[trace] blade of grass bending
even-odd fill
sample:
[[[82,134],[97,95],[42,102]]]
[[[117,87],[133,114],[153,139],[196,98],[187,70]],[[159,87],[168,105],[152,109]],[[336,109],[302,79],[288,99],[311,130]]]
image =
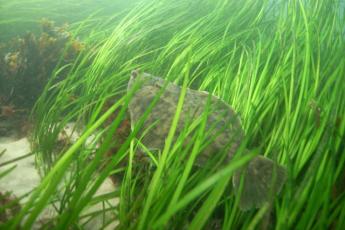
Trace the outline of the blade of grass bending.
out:
[[[116,165],[121,159],[132,140],[136,136],[143,125],[146,118],[147,118],[151,111],[158,101],[161,95],[164,91],[167,85],[166,83],[155,97],[143,115],[138,122],[138,123],[134,128],[125,142],[120,148],[117,153],[100,173],[97,179],[91,187],[86,193],[83,198],[79,201],[77,207],[76,205],[75,210],[76,215],[81,212],[81,211],[90,200],[104,180],[108,177],[113,168],[113,165]],[[136,81],[136,83],[132,90],[128,93],[129,95],[126,99],[132,98],[132,97],[136,90],[140,87],[140,83]],[[67,222],[61,224],[67,227]],[[129,105],[127,101],[125,106]],[[74,219],[70,219],[71,221]]]
[[[84,179],[82,179],[83,183],[84,184],[80,185],[75,193],[72,201],[69,208],[75,211],[72,214],[65,212],[60,219],[58,224],[61,228],[65,228],[74,221],[73,220],[77,218],[79,214],[85,207],[101,184],[108,175],[111,170],[108,166],[112,167],[124,157],[124,147],[128,142],[128,138],[125,144],[122,145],[120,149],[116,155],[107,166],[105,170],[100,175],[98,179],[92,187],[85,196],[81,196],[85,191],[86,187],[88,183],[88,179],[91,175],[96,169],[99,163],[102,159],[104,154],[109,148],[113,140],[113,134],[115,131],[124,115],[130,100],[140,85],[136,84],[130,92],[123,98],[119,101],[122,106],[120,111],[114,122],[112,124],[109,131],[108,131],[104,142],[97,151],[94,159],[83,172]],[[114,163],[114,158],[116,160]]]
[[[15,158],[5,162],[0,163],[0,167],[2,167],[8,164],[10,164],[17,161],[24,159],[33,155],[35,154],[33,153],[27,153],[29,154],[25,154],[21,156]]]
[[[202,144],[202,142],[204,138],[204,134],[208,115],[210,109],[211,95],[212,94],[209,94],[207,103],[206,104],[205,109],[202,116],[201,123],[200,127],[199,127],[198,131],[192,151],[182,174],[182,176],[178,184],[173,196],[167,209],[168,210],[176,203],[180,196],[183,189],[194,164],[194,162],[200,150],[199,150]]]
[[[180,210],[207,190],[220,180],[223,178],[233,174],[235,170],[239,169],[242,166],[251,160],[251,159],[258,154],[256,153],[246,154],[245,156],[232,160],[226,167],[203,181],[183,197],[169,210],[165,213],[154,223],[153,227],[158,227],[164,225],[176,212]]]
[[[4,177],[10,173],[11,173],[11,171],[15,169],[17,166],[18,165],[12,165],[14,166],[10,167],[7,169],[1,172],[0,173],[0,180],[3,176]]]
[[[123,105],[118,115],[107,133],[104,143],[102,143],[101,147],[97,150],[95,155],[93,159],[82,172],[80,182],[77,188],[74,192],[73,197],[69,205],[69,209],[76,211],[71,214],[66,213],[60,217],[60,223],[62,228],[68,227],[67,223],[71,223],[73,219],[75,219],[78,217],[79,213],[76,207],[82,199],[82,195],[85,191],[89,182],[88,180],[97,169],[103,158],[104,160],[104,155],[111,145],[113,134],[120,123],[123,117],[125,111],[127,107]],[[81,206],[85,207],[86,203]]]
[[[195,230],[199,229],[203,229],[204,226],[208,219],[211,215],[213,211],[216,207],[225,189],[229,184],[232,175],[228,174],[219,180],[215,185],[215,186],[209,195],[207,199],[203,204],[203,205],[197,213],[195,217],[193,219],[189,227],[189,229],[195,229]]]
[[[107,111],[100,119],[95,122],[93,126],[86,130],[84,134],[78,139],[76,143],[72,145],[69,149],[61,158],[55,165],[51,170],[43,179],[41,183],[33,193],[30,199],[20,212],[15,218],[15,220],[12,225],[10,229],[15,229],[31,207],[35,201],[39,198],[38,202],[35,204],[34,208],[27,218],[23,224],[23,229],[29,229],[32,227],[33,223],[48,202],[49,197],[53,194],[62,178],[63,173],[68,166],[71,161],[74,154],[92,133],[121,105],[122,101],[121,99]]]
[[[249,230],[253,230],[258,229],[257,225],[258,225],[260,221],[264,216],[266,213],[267,215],[267,210],[268,210],[270,205],[271,204],[267,203],[265,205],[261,207],[254,217],[250,222],[248,227],[246,228]]]
[[[181,114],[185,96],[187,91],[188,75],[186,74],[184,78],[184,80],[181,92],[179,99],[174,117],[168,134],[162,154],[161,158],[159,159],[159,163],[156,171],[153,176],[153,178],[149,187],[148,192],[148,196],[145,202],[145,203],[142,215],[140,217],[138,229],[141,230],[145,228],[146,220],[151,203],[156,192],[158,188],[158,184],[165,165],[165,161],[167,158],[168,153],[170,149],[177,127],[180,115]]]

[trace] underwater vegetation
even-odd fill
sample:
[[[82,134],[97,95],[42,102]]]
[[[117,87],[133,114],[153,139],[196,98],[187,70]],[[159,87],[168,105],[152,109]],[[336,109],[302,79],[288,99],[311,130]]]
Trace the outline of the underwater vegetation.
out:
[[[7,221],[11,219],[19,212],[21,207],[18,201],[18,199],[9,192],[6,192],[4,195],[1,191],[0,196],[0,203],[2,208],[0,214],[0,224],[3,224]]]
[[[60,27],[54,25],[54,22],[47,19],[42,19],[40,23],[42,28],[41,34],[36,34],[29,32],[23,37],[14,38],[6,43],[0,43],[0,50],[0,119],[3,120],[14,120],[18,127],[23,126],[23,120],[27,120],[27,116],[48,82],[54,70],[58,64],[65,65],[75,60],[78,54],[84,49],[84,45],[79,41],[71,36],[70,32],[68,32],[68,25],[66,24]],[[60,71],[58,76],[54,82],[60,81],[65,77],[66,72]]]
[[[345,224],[345,142],[345,62],[344,5],[337,1],[325,0],[318,1],[300,0],[281,1],[187,0],[168,1],[138,0],[134,6],[110,15],[107,20],[99,21],[95,15],[88,16],[70,30],[74,37],[84,35],[80,38],[89,48],[66,69],[64,63],[55,63],[51,76],[35,104],[32,112],[33,128],[31,139],[42,181],[18,214],[5,223],[8,229],[20,227],[30,229],[44,209],[52,203],[56,204],[56,217],[45,223],[58,229],[74,228],[83,229],[82,219],[90,221],[109,212],[117,216],[119,229],[342,229]],[[182,87],[180,99],[186,90],[206,91],[230,105],[239,116],[245,137],[231,161],[221,166],[211,155],[202,167],[194,168],[194,161],[207,141],[202,123],[194,128],[193,135],[187,136],[189,126],[175,139],[174,134],[178,127],[178,118],[183,115],[183,99],[179,100],[173,119],[167,126],[169,130],[162,151],[154,151],[146,146],[145,135],[150,135],[150,129],[143,129],[146,120],[154,110],[154,104],[147,105],[136,122],[128,121],[128,112],[135,97],[135,91],[127,88],[131,72],[138,68]],[[269,201],[259,208],[244,211],[239,208],[240,196],[235,195],[230,178],[257,155],[262,155],[287,168],[286,181],[279,195],[268,194]],[[94,203],[106,203],[113,197],[119,198],[119,205],[83,216],[82,211]],[[108,177],[116,178],[117,188],[114,192],[103,196],[93,196],[99,186]],[[74,123],[77,140],[61,143],[60,134],[68,123]],[[13,50],[7,58],[10,62],[16,58]],[[57,81],[60,71],[65,73],[63,80]],[[103,221],[104,228],[110,223]],[[246,183],[245,177],[239,183]]]
[[[60,62],[64,65],[74,60],[80,51],[84,48],[82,43],[72,37],[67,28],[67,24],[60,27],[55,26],[53,22],[43,18],[41,22],[42,31],[38,36],[30,32],[22,38],[16,38],[6,44],[1,44],[1,73],[0,77],[1,83],[1,103],[6,104],[13,104],[25,108],[32,108],[38,97],[42,92],[44,87],[47,83],[56,65]],[[68,43],[70,46],[67,52],[64,52]]]
[[[128,108],[130,115],[130,120],[133,126],[140,124],[140,120],[145,114],[152,104],[154,104],[152,109],[145,120],[142,128],[138,132],[137,136],[140,141],[151,153],[150,157],[154,159],[156,165],[158,161],[155,156],[165,149],[166,143],[165,141],[168,136],[173,135],[172,139],[173,143],[180,139],[183,147],[188,146],[194,142],[196,147],[187,151],[174,153],[172,149],[170,154],[179,154],[180,164],[184,164],[186,161],[197,170],[201,167],[205,167],[209,161],[213,161],[217,162],[215,165],[221,166],[231,161],[245,138],[238,115],[234,112],[232,108],[218,98],[203,91],[192,90],[187,88],[182,88],[177,85],[169,83],[158,77],[137,70],[132,72],[128,85],[128,90],[133,89],[138,84],[140,84],[131,99]],[[245,168],[234,173],[232,181],[235,193],[240,196],[240,200],[239,205],[242,210],[248,210],[254,208],[260,208],[271,199],[269,193],[277,194],[281,189],[286,179],[286,168],[276,165],[269,159],[262,156],[257,156],[252,159]],[[144,164],[144,156],[140,156],[141,152],[137,151],[135,164]],[[240,185],[242,170],[245,177],[241,192]],[[176,127],[173,134],[170,127],[171,123],[176,123]],[[175,115],[179,108],[181,112],[177,119]],[[196,132],[195,127],[199,126],[203,127]],[[155,104],[155,97],[159,95],[159,98]],[[194,155],[195,152],[199,153]]]

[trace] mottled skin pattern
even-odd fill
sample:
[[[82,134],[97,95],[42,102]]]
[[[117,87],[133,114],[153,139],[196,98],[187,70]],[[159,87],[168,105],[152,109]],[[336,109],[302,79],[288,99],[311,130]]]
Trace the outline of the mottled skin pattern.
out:
[[[197,120],[207,111],[207,120],[205,128],[205,132],[210,143],[200,153],[196,161],[196,166],[203,166],[205,162],[218,156],[221,152],[226,153],[225,163],[231,159],[241,143],[244,137],[244,133],[239,118],[230,106],[220,99],[205,92],[187,89],[184,102],[175,134],[175,140],[191,122]],[[169,132],[176,110],[181,91],[181,87],[155,76],[137,71],[133,71],[128,86],[128,92],[137,86],[139,86],[129,104],[129,111],[132,129],[133,128],[163,87],[167,84],[165,89],[149,115],[145,121],[138,138],[144,133],[146,133],[141,140],[144,145],[151,150],[162,150]],[[240,206],[243,211],[254,207],[259,208],[266,202],[273,200],[270,194],[278,193],[283,185],[286,177],[286,170],[271,160],[262,156],[257,156],[243,169],[235,173],[233,178],[233,182],[235,193],[239,193],[239,186],[242,173],[245,175],[245,179],[242,192],[241,190]],[[192,133],[185,139],[185,143],[191,141]]]
[[[198,159],[198,163],[202,164],[214,154],[221,151],[227,146],[231,148],[228,152],[228,157],[231,158],[242,141],[244,134],[238,117],[231,107],[218,98],[207,93],[190,89],[187,90],[182,110],[176,131],[175,138],[182,132],[185,127],[197,118],[202,116],[206,108],[208,102],[210,111],[208,114],[206,125],[206,133],[215,140],[204,149]],[[176,111],[177,105],[181,91],[181,87],[169,82],[166,88],[146,120],[142,130],[150,129],[141,141],[145,145],[151,149],[162,150],[174,116]],[[141,86],[136,92],[129,105],[129,108],[132,124],[135,125],[164,85],[165,80],[142,72],[142,79]],[[131,88],[137,75],[133,73],[129,83],[129,88]]]

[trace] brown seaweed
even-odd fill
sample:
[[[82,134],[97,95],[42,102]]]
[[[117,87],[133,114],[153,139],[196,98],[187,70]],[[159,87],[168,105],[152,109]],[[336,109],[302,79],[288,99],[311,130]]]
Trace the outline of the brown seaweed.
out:
[[[81,51],[85,48],[84,44],[72,36],[68,29],[68,25],[56,26],[54,22],[47,19],[41,19],[41,31],[38,35],[30,32],[23,36],[15,38],[5,43],[0,43],[0,112],[0,120],[8,119],[17,115],[23,115],[26,117],[52,76],[57,66],[62,66],[74,61]],[[59,81],[65,78],[67,70],[60,72],[58,77],[54,78],[54,81]]]

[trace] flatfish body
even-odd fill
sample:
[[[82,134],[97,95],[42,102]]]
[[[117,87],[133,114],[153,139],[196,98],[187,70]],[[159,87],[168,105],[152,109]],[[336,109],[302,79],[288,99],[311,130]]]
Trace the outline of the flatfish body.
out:
[[[194,90],[188,88],[186,92],[182,109],[174,137],[175,141],[193,122],[200,120],[206,114],[205,138],[209,143],[203,147],[196,160],[196,166],[203,166],[207,161],[219,156],[221,152],[224,153],[223,162],[228,162],[233,156],[244,138],[244,133],[238,116],[230,106],[220,99],[206,92]],[[135,126],[154,100],[157,100],[145,121],[143,126],[137,136],[146,147],[152,151],[159,151],[163,150],[173,119],[175,115],[181,91],[181,87],[165,80],[147,73],[137,71],[133,71],[128,86],[128,91],[136,89],[132,98],[129,104],[129,111],[132,130]],[[254,207],[258,208],[271,199],[270,194],[278,193],[284,183],[286,176],[286,169],[271,160],[262,156],[257,156],[243,169],[236,172],[233,178],[233,183],[236,194],[241,193],[240,204],[241,209],[246,210]],[[196,129],[185,136],[184,141],[186,145],[191,141]],[[243,190],[239,191],[240,178],[243,173],[245,178],[244,183]]]
[[[213,155],[227,147],[228,156],[230,159],[242,141],[244,134],[239,118],[231,107],[218,98],[207,93],[190,89],[187,89],[182,110],[175,134],[175,139],[194,121],[199,118],[206,112],[207,118],[205,130],[205,138],[213,138],[211,142],[207,145],[198,158],[198,163],[202,164]],[[141,140],[143,144],[152,150],[162,150],[176,111],[179,98],[181,91],[181,87],[169,82],[145,121],[144,126],[142,129],[145,134]],[[142,72],[140,77],[132,75],[129,85],[130,88],[134,83],[135,79],[142,80],[140,88],[136,92],[129,105],[130,116],[132,124],[135,125],[164,86],[165,80]],[[193,132],[186,138],[186,142],[190,141],[190,136],[193,136],[194,132]]]

